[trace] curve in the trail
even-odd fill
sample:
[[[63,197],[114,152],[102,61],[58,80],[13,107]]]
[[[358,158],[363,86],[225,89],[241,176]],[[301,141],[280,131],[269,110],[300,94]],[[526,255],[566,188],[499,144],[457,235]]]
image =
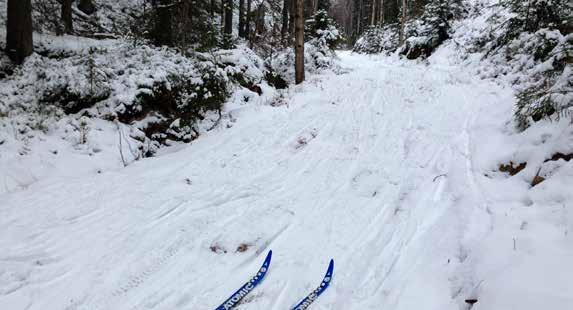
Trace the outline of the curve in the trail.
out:
[[[472,166],[472,124],[485,104],[496,98],[491,84],[477,81],[453,68],[430,66],[341,53],[341,61],[348,73],[313,76],[304,86],[292,88],[289,106],[257,106],[242,110],[233,128],[213,131],[180,152],[134,164],[124,170],[61,183],[44,182],[27,191],[3,195],[0,223],[0,245],[10,250],[0,254],[0,304],[16,305],[16,309],[212,309],[250,278],[268,249],[274,250],[273,265],[264,282],[249,295],[239,309],[287,309],[315,287],[331,257],[337,261],[336,279],[312,309],[461,309],[461,295],[476,285],[468,255],[466,226],[473,216],[488,218]]]

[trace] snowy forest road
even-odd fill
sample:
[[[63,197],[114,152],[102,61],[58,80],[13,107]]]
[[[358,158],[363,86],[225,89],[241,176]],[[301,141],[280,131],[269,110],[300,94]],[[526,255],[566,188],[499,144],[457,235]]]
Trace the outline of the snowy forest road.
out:
[[[480,141],[475,126],[486,110],[512,98],[511,94],[489,82],[480,81],[456,68],[340,53],[342,64],[349,72],[314,76],[301,87],[295,87],[287,105],[277,107],[250,105],[232,112],[237,121],[232,128],[213,130],[181,151],[141,161],[119,171],[56,181],[41,181],[25,190],[0,196],[0,305],[10,305],[4,309],[44,310],[49,309],[213,309],[254,274],[269,249],[273,250],[273,260],[266,278],[236,309],[247,310],[288,309],[318,285],[331,257],[336,263],[332,285],[310,308],[318,309],[404,309],[468,309],[464,299],[473,297],[483,280],[475,275],[472,247],[493,229],[492,215],[475,166],[474,153]]]

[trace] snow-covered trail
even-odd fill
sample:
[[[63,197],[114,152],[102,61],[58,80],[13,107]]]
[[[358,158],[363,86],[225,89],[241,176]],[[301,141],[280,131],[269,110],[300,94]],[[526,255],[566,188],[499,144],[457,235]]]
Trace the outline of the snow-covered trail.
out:
[[[251,293],[239,310],[288,309],[319,284],[330,258],[336,259],[333,285],[311,309],[467,309],[463,299],[471,297],[481,280],[475,277],[470,246],[492,230],[488,202],[477,179],[472,155],[480,141],[475,140],[474,127],[485,109],[510,98],[490,83],[476,80],[455,68],[393,62],[387,59],[341,54],[343,64],[352,70],[345,74],[315,77],[296,90],[287,107],[249,106],[231,112],[238,120],[232,128],[213,131],[177,153],[138,162],[123,170],[72,179],[52,179],[34,184],[26,190],[0,196],[0,304],[2,309],[213,309],[255,273],[270,248],[274,253],[270,271],[261,286]]]

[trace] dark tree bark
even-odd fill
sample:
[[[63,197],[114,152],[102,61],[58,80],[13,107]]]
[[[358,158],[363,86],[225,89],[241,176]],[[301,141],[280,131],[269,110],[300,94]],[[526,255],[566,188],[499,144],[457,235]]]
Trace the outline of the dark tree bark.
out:
[[[31,0],[8,0],[7,7],[7,25],[6,52],[10,59],[20,65],[28,55],[32,54],[33,50],[32,20],[31,11]]]
[[[187,25],[188,28],[185,28],[184,31],[188,31],[190,32],[193,30],[192,27],[194,19],[196,13],[194,9],[195,7],[193,4],[193,0],[183,0],[183,6],[185,9],[187,13],[188,18]]]
[[[289,29],[289,20],[290,4],[291,0],[283,0],[282,16],[281,25],[281,39],[283,43],[287,41]]]
[[[173,19],[173,4],[172,0],[153,0],[152,5],[154,6],[156,14],[154,22],[153,32],[152,37],[154,38],[155,44],[160,46],[164,45],[168,46],[172,46],[174,41],[172,21]]]
[[[294,0],[295,2],[295,61],[295,83],[299,84],[303,82],[305,78],[304,65],[304,0]]]
[[[400,0],[384,0],[384,5],[383,18],[385,23],[394,23],[398,21],[399,13],[399,8],[398,1]]]
[[[63,0],[61,6],[61,17],[64,27],[64,32],[68,34],[72,33],[73,31],[72,10],[72,0]]]
[[[370,13],[369,11],[370,19],[370,25],[375,25],[376,21],[376,17],[375,16],[377,8],[376,5],[376,0],[372,0],[371,2]]]
[[[191,42],[191,35],[193,31],[194,7],[192,4],[192,0],[181,0],[178,2],[174,3],[174,13],[172,24],[174,28],[173,37],[175,45],[176,45],[183,50],[186,50]]]
[[[358,38],[361,33],[362,28],[362,24],[361,24],[363,17],[362,19],[363,5],[363,0],[357,0],[353,2],[353,6],[351,15],[352,17],[352,36],[354,39]]]
[[[414,16],[419,16],[423,14],[425,5],[427,4],[427,0],[415,0],[413,2],[411,15]]]
[[[96,8],[92,0],[80,0],[79,4],[78,5],[78,9],[82,11],[84,13],[88,15],[89,15],[93,14],[96,10]]]
[[[376,9],[374,13],[374,23],[375,25],[379,25],[382,24],[382,16],[381,16],[383,9],[383,0],[375,0],[375,5]]]
[[[264,34],[265,32],[265,13],[266,15],[265,7],[263,3],[261,3],[258,7],[256,11],[255,24],[255,33],[258,34]]]
[[[315,11],[315,5],[313,0],[303,0],[304,7],[303,16],[306,18],[311,16],[314,15]]]
[[[229,36],[232,34],[232,30],[233,10],[233,0],[225,0],[225,15],[224,30],[224,34],[225,34]]]
[[[239,3],[239,16],[238,33],[239,37],[244,38],[245,38],[245,0],[240,0]]]
[[[399,33],[399,40],[400,44],[403,44],[405,39],[405,25],[408,15],[407,16],[408,9],[408,5],[407,0],[402,0],[402,4],[401,9],[402,7],[401,21]]]
[[[220,13],[221,31],[224,32],[225,26],[225,8],[226,4],[225,1],[227,0],[221,0]]]
[[[295,24],[294,20],[295,14],[295,2],[298,0],[289,0],[289,23],[288,28],[289,36],[291,39],[294,35]]]
[[[362,19],[360,25],[361,23],[360,33],[363,33],[370,24],[370,14],[369,14],[372,8],[372,0],[362,0],[362,14],[361,12]]]
[[[251,33],[251,17],[252,13],[251,12],[252,0],[247,0],[246,18],[245,25],[245,37],[249,39],[250,39]]]

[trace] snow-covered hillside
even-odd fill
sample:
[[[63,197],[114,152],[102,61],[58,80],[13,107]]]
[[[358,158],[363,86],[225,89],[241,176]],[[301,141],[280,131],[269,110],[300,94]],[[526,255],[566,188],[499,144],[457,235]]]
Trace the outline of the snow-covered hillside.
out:
[[[235,108],[232,113],[238,120],[233,127],[210,131],[180,151],[136,162],[126,168],[101,172],[87,171],[70,178],[47,177],[23,189],[0,195],[0,305],[5,309],[214,309],[256,271],[269,248],[275,252],[266,278],[237,309],[248,310],[289,309],[318,284],[331,257],[335,260],[334,281],[311,309],[390,309],[394,310],[471,309],[465,299],[478,299],[472,310],[509,310],[568,309],[573,301],[573,240],[569,231],[573,230],[573,162],[561,160],[545,163],[538,155],[572,145],[573,128],[565,122],[538,122],[526,133],[516,133],[510,121],[514,102],[512,90],[477,78],[469,71],[448,63],[440,52],[427,65],[390,58],[340,54],[346,74],[313,75],[303,86],[291,88],[287,104],[276,106],[254,104]],[[500,163],[530,161],[525,171],[512,177],[498,171]],[[551,169],[551,177],[533,188],[529,186],[538,164]]]

